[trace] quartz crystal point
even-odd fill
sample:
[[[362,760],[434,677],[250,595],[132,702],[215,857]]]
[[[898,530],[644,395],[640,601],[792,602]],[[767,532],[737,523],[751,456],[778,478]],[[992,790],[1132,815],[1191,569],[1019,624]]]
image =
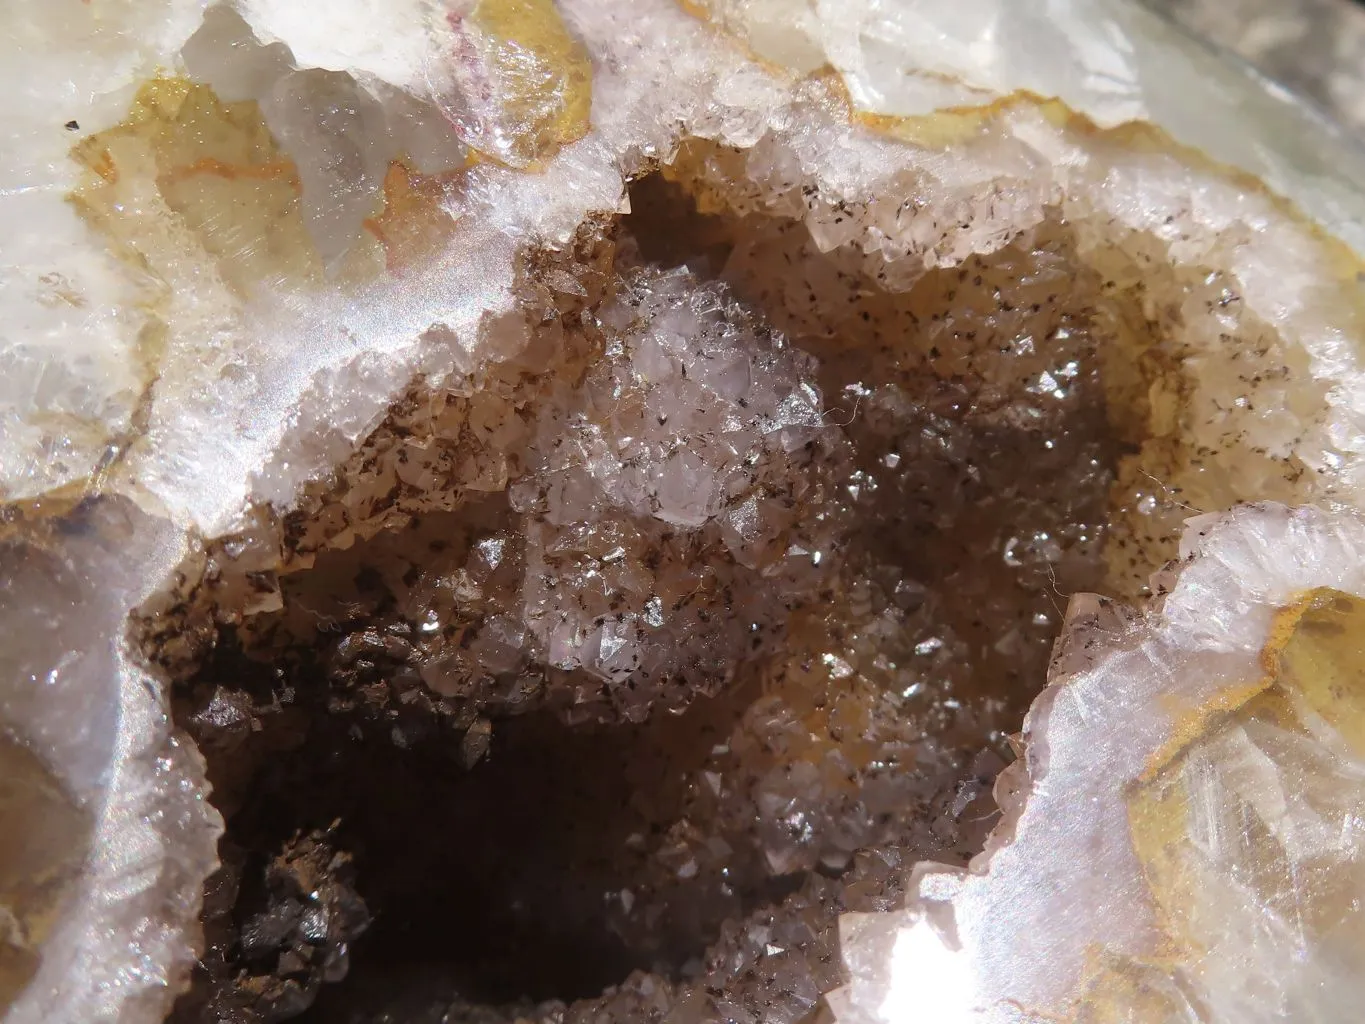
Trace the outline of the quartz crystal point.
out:
[[[22,841],[0,843],[0,1009],[6,1023],[163,1020],[194,975],[177,1020],[282,1020],[341,990],[327,1011],[348,1020],[765,1021],[952,1019],[1247,1020],[1259,1013],[1340,1016],[1358,953],[1356,636],[1365,484],[1364,165],[1358,153],[1288,97],[1121,0],[331,0],[52,0],[11,10],[0,49],[0,629],[0,825]],[[500,908],[547,900],[546,926],[590,920],[626,955],[619,975],[570,994],[519,988],[483,1001],[446,976],[386,989],[362,965],[400,912],[366,906],[411,878],[431,881],[409,910],[470,884]],[[420,767],[445,763],[512,788],[468,800],[492,819],[539,783],[568,802],[516,824],[506,849],[468,854],[482,876],[458,880]],[[421,810],[393,847],[439,854],[376,880],[345,814],[316,818],[351,778]],[[1073,604],[1046,690],[1027,721],[1025,756],[996,789],[1005,820],[974,869],[910,866],[979,854],[990,819],[986,790],[1044,673],[1064,593],[1108,594]],[[543,821],[572,825],[560,876],[540,877]],[[303,810],[266,837],[261,808]]]

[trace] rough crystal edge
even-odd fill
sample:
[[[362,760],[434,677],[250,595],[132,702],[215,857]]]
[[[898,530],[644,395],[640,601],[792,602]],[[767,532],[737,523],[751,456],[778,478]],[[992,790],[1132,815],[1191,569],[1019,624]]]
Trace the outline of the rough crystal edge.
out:
[[[141,514],[129,501],[102,501],[86,525],[62,548],[61,559],[79,574],[87,591],[95,580],[113,578],[103,602],[87,610],[90,658],[75,674],[93,722],[71,726],[90,735],[110,727],[113,737],[107,765],[81,799],[94,811],[93,833],[81,876],[43,949],[38,971],[4,1016],[5,1024],[44,1024],[67,1021],[88,1024],[151,1024],[162,1020],[185,985],[203,944],[199,919],[205,879],[218,867],[217,842],[223,828],[220,814],[209,804],[203,757],[175,729],[170,719],[164,685],[146,671],[127,632],[128,612],[151,592],[162,587],[184,553],[185,541],[168,522]],[[116,721],[103,723],[102,699],[107,699]]]
[[[1089,708],[1088,730],[1103,791],[1117,794],[1189,734],[1191,721],[1205,721],[1263,684],[1262,653],[1271,638],[1277,612],[1318,587],[1365,596],[1365,517],[1354,510],[1285,506],[1267,501],[1188,519],[1178,561],[1154,574],[1154,600],[1143,616],[1123,612],[1091,594],[1074,597],[1057,644],[1047,687],[1028,710],[1022,735],[1023,753],[997,780],[996,797],[1004,814],[983,850],[966,868],[920,863],[910,873],[904,910],[883,914],[845,914],[840,921],[841,945],[850,981],[826,997],[840,1024],[890,1024],[914,1001],[942,1022],[1051,1020],[1074,1009],[1084,975],[1079,954],[1099,947],[1141,957],[1156,928],[1142,899],[1116,899],[1127,926],[1096,919],[1092,893],[1079,921],[1062,913],[1075,899],[1034,892],[1035,906],[1022,908],[1027,890],[1040,888],[1039,860],[1054,883],[1100,877],[1102,890],[1124,883],[1105,866],[1056,848],[1027,851],[1031,834],[1048,828],[1049,776],[1053,754],[1078,745],[1075,718],[1059,728],[1053,718],[1102,691],[1104,706]],[[1079,933],[1068,963],[1036,927],[1044,911],[1068,918],[1062,933]],[[1153,687],[1134,677],[1133,666],[1186,665],[1199,658],[1195,683],[1173,671]],[[1099,796],[1074,831],[1095,838]],[[1007,988],[1020,977],[1045,998],[1024,998]],[[1103,763],[1105,753],[1130,755],[1122,764]],[[1034,980],[1050,971],[1061,972],[1045,983]],[[1076,764],[1061,769],[1074,778]]]

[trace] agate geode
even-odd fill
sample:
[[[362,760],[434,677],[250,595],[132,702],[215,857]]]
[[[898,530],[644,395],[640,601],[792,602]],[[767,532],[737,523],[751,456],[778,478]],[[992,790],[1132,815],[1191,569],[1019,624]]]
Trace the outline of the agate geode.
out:
[[[1132,5],[1114,2],[514,0],[71,2],[23,10],[5,48],[0,436],[3,815],[13,846],[0,843],[0,995],[17,1021],[771,1022],[1329,1019],[1358,1002],[1362,616],[1365,485],[1361,159],[1310,114]]]

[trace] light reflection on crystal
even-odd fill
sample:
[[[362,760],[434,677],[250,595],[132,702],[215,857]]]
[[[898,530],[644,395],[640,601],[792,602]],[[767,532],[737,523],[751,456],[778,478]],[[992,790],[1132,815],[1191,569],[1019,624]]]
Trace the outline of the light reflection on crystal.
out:
[[[1227,1022],[1347,1019],[1363,992],[1354,965],[1365,946],[1365,918],[1359,907],[1365,839],[1358,810],[1365,798],[1365,701],[1360,697],[1365,665],[1365,520],[1267,505],[1195,520],[1186,538],[1186,558],[1164,604],[1143,617],[1092,601],[1076,601],[1054,663],[1053,682],[1025,722],[1025,756],[998,784],[1006,819],[970,871],[924,864],[915,870],[906,909],[885,916],[855,914],[844,921],[845,954],[854,982],[834,997],[841,1023],[900,1022],[911,1005],[940,1005],[961,1023],[1014,1021],[1019,1013],[1089,1022],[1152,1020]],[[1083,779],[1070,773],[1079,762],[1106,768]],[[1020,959],[1016,942],[1030,934],[1032,952]]]

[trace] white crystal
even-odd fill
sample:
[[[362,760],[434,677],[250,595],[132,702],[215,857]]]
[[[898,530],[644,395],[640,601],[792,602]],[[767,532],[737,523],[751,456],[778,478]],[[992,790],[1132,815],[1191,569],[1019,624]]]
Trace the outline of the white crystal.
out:
[[[1196,885],[1175,909],[1167,901],[1180,876],[1154,875],[1152,851],[1138,844],[1147,829],[1135,800],[1165,758],[1191,744],[1205,723],[1229,716],[1270,669],[1262,652],[1273,639],[1281,611],[1316,587],[1365,596],[1365,518],[1267,504],[1191,519],[1183,542],[1181,567],[1161,606],[1128,621],[1100,598],[1074,597],[1047,689],[1034,704],[1024,725],[1025,755],[997,784],[1006,817],[968,871],[921,863],[911,874],[903,911],[844,917],[840,932],[851,983],[829,997],[841,1024],[890,1024],[924,1017],[948,1024],[1114,1013],[1180,1012],[1175,1019],[1220,1022],[1345,1019],[1362,994],[1356,972],[1340,969],[1365,942],[1358,915],[1340,907],[1341,894],[1357,891],[1365,837],[1356,808],[1365,796],[1365,759],[1337,729],[1357,728],[1304,709],[1309,733],[1255,717],[1194,746],[1188,768],[1189,807],[1171,811],[1166,851],[1187,833]]]

